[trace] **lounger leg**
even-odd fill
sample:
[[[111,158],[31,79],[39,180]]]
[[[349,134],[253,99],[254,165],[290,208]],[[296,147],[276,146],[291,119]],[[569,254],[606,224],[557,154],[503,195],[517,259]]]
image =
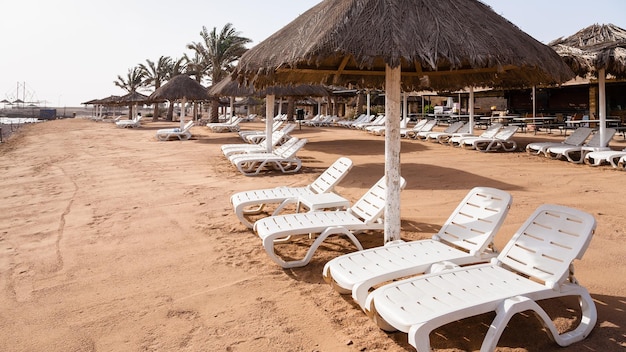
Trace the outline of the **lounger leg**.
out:
[[[597,312],[594,303],[586,289],[577,285],[572,285],[573,288],[570,293],[578,296],[582,314],[580,323],[575,330],[561,334],[560,335],[552,320],[547,314],[535,301],[523,296],[513,297],[504,301],[496,310],[497,315],[491,324],[481,347],[481,352],[487,352],[495,350],[502,333],[512,316],[520,312],[531,310],[541,321],[543,325],[549,333],[549,337],[558,344],[563,347],[582,340],[587,337],[595,325],[597,318]]]
[[[359,250],[363,250],[362,246],[358,240],[350,231],[343,227],[330,227],[323,231],[313,243],[307,252],[304,258],[300,260],[290,261],[285,261],[277,256],[274,250],[274,247],[276,236],[268,236],[263,239],[263,245],[269,257],[284,268],[288,268],[301,267],[307,265],[310,261],[316,250],[328,236],[337,234],[346,235]]]

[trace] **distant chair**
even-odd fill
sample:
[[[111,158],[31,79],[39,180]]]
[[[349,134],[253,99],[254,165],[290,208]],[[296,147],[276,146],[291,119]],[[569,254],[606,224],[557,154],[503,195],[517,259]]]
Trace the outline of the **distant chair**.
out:
[[[194,125],[194,121],[191,120],[186,123],[183,129],[178,128],[168,129],[163,129],[157,130],[156,134],[156,138],[161,141],[165,141],[176,138],[180,140],[186,140],[190,139],[192,135],[190,130]]]

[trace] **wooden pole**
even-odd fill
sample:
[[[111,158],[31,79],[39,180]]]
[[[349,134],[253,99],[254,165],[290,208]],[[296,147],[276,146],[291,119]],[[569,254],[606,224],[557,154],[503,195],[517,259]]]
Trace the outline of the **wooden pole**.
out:
[[[600,121],[599,126],[599,130],[601,143],[601,147],[606,147],[609,142],[605,143],[606,133],[606,102],[605,79],[605,68],[598,69],[598,81],[599,99],[598,103],[599,107],[599,117]]]
[[[385,219],[384,226],[384,243],[400,240],[400,229],[401,225],[400,218],[400,179],[401,175],[400,170],[401,165],[400,160],[400,123],[401,77],[401,67],[392,68],[387,65],[386,70],[386,79],[385,83],[386,101],[385,111],[387,118],[385,124],[385,165],[386,187],[386,203],[384,215]]]
[[[273,131],[272,130],[274,113],[274,109],[275,95],[271,94],[266,96],[266,140],[267,140],[266,144],[267,146],[266,151],[271,154],[272,151],[272,135]]]
[[[470,133],[473,133],[473,128],[475,116],[474,118],[474,87],[470,85],[469,90],[469,100],[468,104],[470,129]]]

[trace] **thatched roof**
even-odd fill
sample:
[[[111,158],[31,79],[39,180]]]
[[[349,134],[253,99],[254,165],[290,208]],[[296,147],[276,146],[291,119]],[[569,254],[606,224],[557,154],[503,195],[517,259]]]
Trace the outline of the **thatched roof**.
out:
[[[84,105],[117,105],[120,98],[121,97],[116,95],[112,95],[110,96],[105,98],[99,99],[95,99],[82,103]]]
[[[237,81],[232,79],[232,75],[231,75],[214,85],[209,89],[209,95],[218,96],[234,96],[238,97],[251,96],[263,97],[270,94],[277,96],[293,96],[298,97],[321,96],[328,96],[330,93],[329,89],[321,85],[297,84],[292,84],[268,86],[260,90],[256,90],[252,87],[246,86]]]
[[[250,87],[242,86],[239,82],[232,79],[231,76],[228,76],[210,87],[209,86],[208,93],[211,96],[226,96],[239,97],[252,96],[254,93],[254,89]]]
[[[115,102],[116,103],[122,105],[127,104],[140,103],[144,103],[148,102],[148,96],[138,92],[134,91],[127,94],[118,98]]]
[[[188,76],[184,75],[179,75],[174,77],[162,86],[157,89],[150,95],[149,100],[152,101],[175,101],[185,99],[188,101],[199,101],[208,100],[209,96],[206,88],[199,83]]]
[[[438,89],[460,89],[468,85],[483,86],[512,86],[526,84],[548,84],[566,81],[574,75],[553,50],[529,36],[484,4],[476,0],[457,1],[453,0],[430,1],[426,0],[403,1],[399,0],[325,0],[309,10],[243,55],[235,72],[240,82],[252,82],[257,89],[276,84],[301,83],[383,88],[386,64],[395,67],[401,64],[403,89],[407,91],[429,88]]]
[[[588,74],[594,75],[598,69],[604,68],[607,73],[620,78],[626,78],[626,30],[612,24],[604,25],[595,24],[579,31],[573,35],[565,38],[560,38],[553,41],[549,44],[563,59],[572,69],[579,76],[584,77]]]

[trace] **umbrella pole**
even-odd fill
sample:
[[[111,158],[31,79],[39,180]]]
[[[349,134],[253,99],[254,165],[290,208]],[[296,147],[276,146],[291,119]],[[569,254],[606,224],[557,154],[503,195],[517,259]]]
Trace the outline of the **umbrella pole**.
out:
[[[470,128],[469,130],[471,134],[473,134],[474,120],[474,87],[470,85],[469,90],[469,103],[468,107],[469,113],[469,120]]]
[[[233,120],[234,110],[234,102],[235,98],[236,97],[232,96],[230,98],[230,117],[229,121],[231,124]]]
[[[184,97],[183,97],[181,105],[181,109],[180,124],[180,130],[183,130],[184,128],[184,123],[186,112],[186,107],[187,99]]]
[[[601,67],[598,71],[599,100],[599,119],[600,121],[599,126],[599,130],[601,143],[601,147],[606,147],[608,143],[608,140],[605,144],[606,128],[606,104],[605,81],[605,69]]]
[[[386,200],[384,215],[384,243],[400,240],[400,229],[401,225],[400,218],[400,145],[400,118],[401,110],[400,106],[401,94],[401,67],[392,68],[387,65],[385,82],[386,100],[385,112],[387,116],[385,124],[385,165],[386,187]]]
[[[270,94],[266,96],[266,144],[267,148],[266,151],[271,154],[272,151],[272,131],[274,111],[274,107],[275,95]]]

